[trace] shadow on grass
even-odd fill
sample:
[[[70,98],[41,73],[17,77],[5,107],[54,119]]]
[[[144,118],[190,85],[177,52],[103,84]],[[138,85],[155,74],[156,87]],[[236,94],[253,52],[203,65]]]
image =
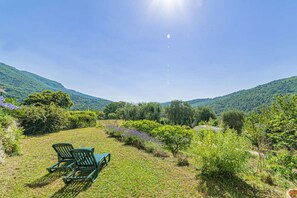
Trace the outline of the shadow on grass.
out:
[[[61,189],[54,194],[51,198],[56,198],[75,197],[79,195],[79,193],[80,193],[87,190],[92,184],[92,182],[88,181],[78,181],[74,182],[69,183],[71,184],[66,185]]]
[[[43,176],[28,184],[26,184],[27,187],[34,188],[40,188],[45,186],[51,183],[60,178],[62,178],[62,176],[64,176],[70,171],[64,170],[58,170],[52,173],[49,173]]]
[[[261,192],[241,179],[241,178],[235,176],[227,178],[225,177],[218,177],[200,174],[196,177],[200,180],[198,186],[198,190],[203,193],[206,197],[261,197],[263,196]]]

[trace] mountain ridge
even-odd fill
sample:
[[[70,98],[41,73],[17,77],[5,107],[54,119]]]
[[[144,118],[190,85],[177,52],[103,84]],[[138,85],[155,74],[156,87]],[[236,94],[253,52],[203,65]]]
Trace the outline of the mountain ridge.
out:
[[[99,109],[102,110],[105,106],[111,102],[110,100],[99,98],[85,94],[79,92],[74,90],[65,88],[62,84],[53,80],[48,79],[33,73],[26,71],[21,71],[14,67],[7,65],[3,63],[0,63],[0,84],[4,86],[6,90],[6,96],[9,97],[16,98],[20,102],[24,100],[29,95],[35,92],[40,92],[45,90],[58,91],[62,91],[69,94],[74,103],[73,109],[82,110],[91,109],[95,110]]]
[[[274,100],[277,95],[293,94],[297,94],[297,76],[292,76],[292,77],[275,80],[249,89],[245,89],[241,90],[222,96],[206,99],[195,99],[187,101],[187,102],[194,107],[203,106],[208,106],[214,109],[218,114],[226,110],[234,109],[241,110],[247,112],[255,110],[259,108],[264,105],[268,105]]]
[[[15,98],[20,102],[24,100],[29,94],[46,90],[61,91],[68,93],[75,104],[73,109],[83,110],[90,109],[102,109],[112,101],[84,94],[74,90],[65,88],[61,83],[51,80],[30,72],[19,70],[13,67],[0,62],[0,82],[7,90],[6,96]],[[289,93],[297,94],[297,76],[292,76],[292,77],[275,80],[249,89],[244,89],[222,96],[211,98],[206,98],[194,99],[186,101],[193,107],[206,106],[213,108],[215,112],[219,114],[224,111],[228,110],[235,109],[247,112],[259,109],[262,105],[270,105],[277,95],[291,94]],[[164,106],[168,106],[171,102],[166,102],[161,105]]]

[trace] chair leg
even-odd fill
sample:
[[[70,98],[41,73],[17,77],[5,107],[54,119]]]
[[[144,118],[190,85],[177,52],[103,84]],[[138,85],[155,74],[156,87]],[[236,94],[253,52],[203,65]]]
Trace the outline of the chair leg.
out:
[[[56,163],[50,167],[48,168],[47,169],[49,173],[51,173],[57,170],[57,167],[59,167],[60,162],[58,162]]]

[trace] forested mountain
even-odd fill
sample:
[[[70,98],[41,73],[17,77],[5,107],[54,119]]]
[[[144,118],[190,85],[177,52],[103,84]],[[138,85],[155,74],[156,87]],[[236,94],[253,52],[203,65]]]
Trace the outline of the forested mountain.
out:
[[[297,94],[297,76],[292,77],[273,81],[266,84],[260,85],[254,88],[243,90],[223,96],[210,99],[200,99],[187,101],[194,107],[201,106],[209,106],[213,108],[217,112],[215,113],[220,113],[226,110],[235,109],[241,110],[247,112],[260,108],[262,105],[271,104],[272,100],[274,100],[277,95],[292,94],[290,93]]]
[[[47,90],[58,91],[62,91],[69,94],[74,103],[73,109],[81,109],[79,110],[88,109],[103,109],[106,105],[110,103],[111,101],[104,99],[91,96],[72,90],[65,88],[62,84],[25,71],[20,71],[13,67],[0,63],[0,85],[4,86],[6,90],[5,96],[15,98],[20,102],[26,98],[26,97],[32,93]]]
[[[62,84],[25,71],[20,71],[13,67],[0,63],[0,85],[3,85],[6,89],[6,96],[9,97],[15,98],[20,102],[30,94],[35,92],[39,92],[44,90],[61,91],[68,93],[75,104],[73,109],[102,109],[111,102],[111,101],[91,96],[72,90],[65,88]],[[208,106],[213,108],[217,114],[227,110],[236,109],[248,112],[257,109],[263,105],[270,104],[277,95],[282,95],[292,93],[297,94],[297,76],[278,80],[266,84],[260,85],[254,88],[240,91],[223,96],[214,98],[198,99],[186,101],[194,107],[201,106]],[[166,107],[170,102],[161,104]]]

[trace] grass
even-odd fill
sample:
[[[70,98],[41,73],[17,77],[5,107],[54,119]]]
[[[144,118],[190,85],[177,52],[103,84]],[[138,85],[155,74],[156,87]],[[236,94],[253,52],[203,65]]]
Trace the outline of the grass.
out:
[[[122,143],[113,138],[109,138],[106,134],[102,125],[108,123],[107,122],[99,123],[101,127],[71,130],[39,136],[28,137],[21,141],[21,145],[22,155],[13,157],[7,158],[5,164],[0,165],[0,197],[282,197],[286,189],[268,185],[264,183],[256,176],[252,174],[244,174],[234,178],[226,178],[210,177],[199,173],[193,165],[195,163],[193,159],[190,159],[191,166],[181,167],[177,167],[177,160],[171,157],[163,159],[159,158],[130,146],[126,146]],[[97,179],[94,183],[82,182],[75,182],[66,186],[61,179],[68,173],[61,171],[50,174],[45,169],[56,162],[56,154],[50,145],[59,142],[68,142],[72,143],[74,147],[95,147],[95,153],[110,152],[112,156],[110,164],[101,171]],[[116,121],[108,121],[109,124]]]
[[[126,146],[112,138],[108,138],[103,129],[91,128],[65,131],[41,136],[28,137],[22,140],[21,145],[22,155],[13,157],[7,158],[5,164],[0,166],[0,197],[100,197],[198,197],[202,196],[198,190],[198,184],[196,178],[196,173],[194,169],[190,167],[177,167],[172,158],[166,159],[158,158],[130,146]],[[45,169],[56,162],[56,155],[51,145],[58,142],[71,142],[76,147],[95,147],[95,153],[110,152],[112,156],[110,164],[101,171],[96,181],[91,184],[83,182],[76,182],[66,186],[61,179],[67,172],[57,172],[50,174]]]

